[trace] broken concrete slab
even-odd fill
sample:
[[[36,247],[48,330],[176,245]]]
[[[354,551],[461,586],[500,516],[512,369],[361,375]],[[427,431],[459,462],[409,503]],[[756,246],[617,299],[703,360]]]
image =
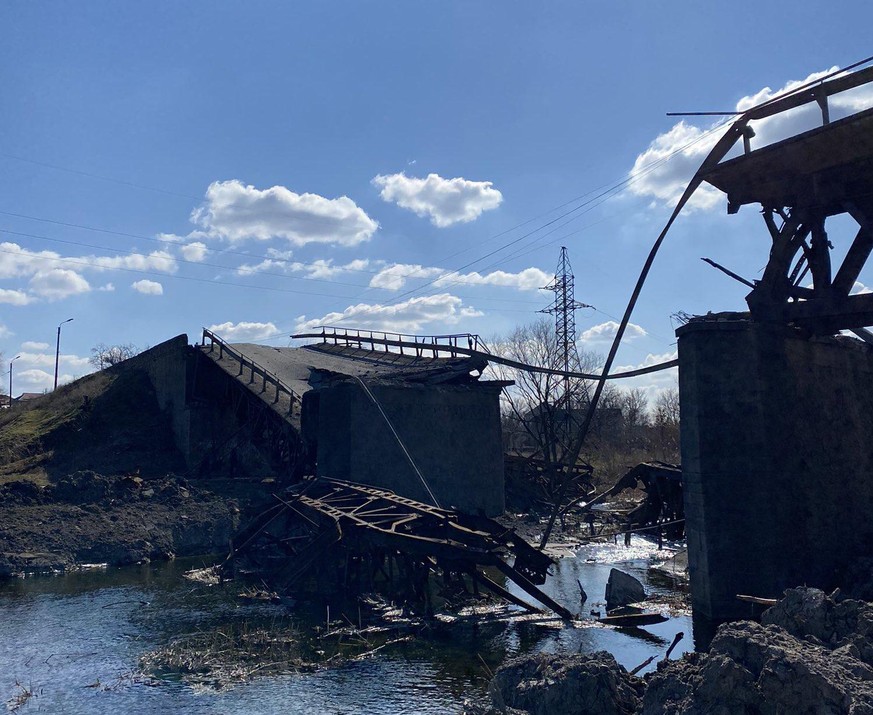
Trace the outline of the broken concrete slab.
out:
[[[608,611],[617,608],[642,601],[646,596],[643,584],[634,577],[613,567],[610,572],[606,587],[605,596]]]

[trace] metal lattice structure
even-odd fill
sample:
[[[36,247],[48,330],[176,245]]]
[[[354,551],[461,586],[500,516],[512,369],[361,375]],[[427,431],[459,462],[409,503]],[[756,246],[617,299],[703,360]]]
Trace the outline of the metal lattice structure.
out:
[[[492,579],[483,569],[495,569],[523,591],[565,620],[573,620],[573,613],[537,587],[545,583],[548,569],[555,563],[550,556],[533,548],[513,531],[488,518],[442,509],[397,495],[388,490],[323,477],[306,479],[294,490],[275,496],[275,502],[235,536],[234,546],[223,568],[256,568],[273,587],[283,593],[298,587],[308,577],[336,578],[328,589],[334,593],[355,584],[363,590],[372,590],[375,572],[383,574],[390,584],[406,587],[425,603],[428,599],[427,578],[430,571],[465,575],[480,586],[533,613],[540,610]]]
[[[850,74],[842,74],[747,111],[732,127],[697,173],[697,179],[705,181],[728,194],[728,213],[736,213],[742,205],[759,204],[770,239],[770,258],[759,281],[739,280],[753,288],[747,299],[752,318],[763,322],[793,324],[815,334],[831,334],[844,330],[860,330],[873,324],[873,294],[855,294],[854,286],[873,249],[873,109],[866,109],[836,120],[831,119],[829,97],[873,82],[873,67]],[[821,126],[756,150],[750,144],[755,134],[749,123],[817,103],[821,112]],[[832,266],[832,245],[825,227],[826,220],[841,215],[851,217],[859,226],[854,239],[835,254],[843,263]],[[729,148],[742,136],[744,152],[735,158],[720,161]]]
[[[543,289],[555,292],[555,299],[549,307],[538,312],[555,315],[555,324],[556,346],[560,357],[562,370],[566,373],[577,369],[579,362],[576,344],[576,332],[575,309],[593,307],[575,300],[575,279],[569,260],[567,248],[562,246],[554,281]],[[557,404],[563,404],[568,414],[572,407],[573,389],[568,375],[564,375],[562,392]]]

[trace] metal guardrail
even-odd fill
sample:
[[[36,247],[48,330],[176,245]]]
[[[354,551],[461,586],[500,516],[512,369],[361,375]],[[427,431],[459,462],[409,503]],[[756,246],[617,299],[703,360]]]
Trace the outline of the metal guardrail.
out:
[[[588,380],[600,380],[602,375],[585,373],[531,365],[492,353],[478,336],[470,334],[435,336],[420,336],[352,329],[336,328],[327,326],[308,332],[291,335],[295,339],[321,339],[324,344],[329,342],[362,348],[364,344],[371,345],[370,350],[375,350],[376,345],[382,346],[384,352],[389,352],[390,347],[399,348],[401,354],[406,354],[403,349],[408,349],[420,358],[424,352],[431,352],[435,358],[441,352],[446,352],[455,357],[464,356],[484,359],[489,362],[532,373],[546,374]],[[678,359],[676,359],[632,370],[609,374],[604,379],[608,380],[623,379],[668,369],[678,366]],[[479,348],[465,347],[462,340],[469,340]]]
[[[288,415],[292,414],[295,403],[302,404],[302,398],[279,379],[276,375],[244,355],[210,330],[203,328],[202,341],[205,350],[207,338],[210,342],[208,351],[213,353],[217,344],[219,352],[218,360],[222,359],[226,353],[239,363],[239,370],[236,377],[241,377],[245,368],[249,369],[251,373],[249,383],[254,383],[256,376],[261,378],[262,382],[261,393],[266,392],[268,384],[275,388],[274,404],[278,403],[282,392],[289,396]]]
[[[411,348],[419,358],[425,352],[431,353],[435,356],[439,353],[448,353],[454,356],[461,354],[468,355],[469,351],[491,353],[479,335],[466,333],[422,336],[418,335],[327,326],[321,326],[316,336],[321,338],[324,343],[355,345],[363,349],[364,345],[368,345],[370,350],[375,350],[377,345],[388,351],[390,346],[399,347],[401,354],[405,354],[403,348]]]

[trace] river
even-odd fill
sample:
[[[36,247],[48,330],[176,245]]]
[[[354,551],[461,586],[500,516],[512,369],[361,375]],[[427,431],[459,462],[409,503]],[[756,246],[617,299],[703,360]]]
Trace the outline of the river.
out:
[[[213,715],[287,713],[371,714],[460,712],[465,699],[482,700],[488,684],[487,668],[494,668],[508,656],[534,651],[561,652],[610,651],[623,666],[631,670],[652,655],[661,656],[678,631],[686,635],[671,657],[693,648],[690,615],[680,613],[664,623],[632,631],[602,627],[590,621],[575,625],[517,623],[480,626],[454,625],[425,637],[385,648],[365,659],[320,667],[311,672],[261,676],[219,688],[190,683],[171,671],[149,678],[139,673],[140,657],[187,633],[207,634],[233,624],[271,624],[288,619],[284,606],[239,602],[236,587],[212,587],[183,579],[183,571],[202,564],[188,560],[125,568],[76,572],[55,576],[30,577],[0,583],[0,696],[6,704],[23,703],[17,712],[75,714],[169,713]],[[583,546],[575,555],[560,559],[543,590],[584,617],[602,600],[607,576],[613,564],[646,582],[648,560],[658,552],[654,544],[635,538],[633,547],[609,544]],[[304,607],[291,607],[290,616],[304,634],[317,627],[316,617]],[[577,578],[590,596],[586,605],[580,604]],[[651,585],[649,590],[666,595],[670,592]]]

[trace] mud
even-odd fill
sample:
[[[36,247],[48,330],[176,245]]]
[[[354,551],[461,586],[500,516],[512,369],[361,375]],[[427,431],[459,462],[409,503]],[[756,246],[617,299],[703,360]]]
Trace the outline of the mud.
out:
[[[227,490],[214,490],[204,483],[193,483],[172,475],[145,480],[137,476],[108,477],[89,471],[80,471],[61,478],[53,484],[43,488],[29,481],[11,482],[0,486],[0,577],[36,572],[63,571],[86,564],[121,565],[155,559],[226,551],[232,534],[239,522],[240,508],[238,501],[228,497]]]
[[[608,653],[602,651],[591,654],[570,656],[542,654],[512,660],[499,669],[489,687],[492,703],[497,712],[520,712],[535,715],[577,715],[581,713],[597,713],[601,715],[630,715],[638,710],[643,682],[631,677]]]
[[[662,661],[654,672],[642,679],[632,676],[604,651],[591,655],[536,655],[510,661],[498,670],[491,684],[491,706],[485,709],[469,708],[469,713],[577,713],[633,713],[640,715],[769,715],[792,713],[860,715],[873,712],[873,606],[866,602],[841,598],[838,592],[829,596],[816,589],[802,588],[787,591],[782,599],[762,615],[762,623],[743,621],[721,625],[707,652],[688,654],[676,661]]]

